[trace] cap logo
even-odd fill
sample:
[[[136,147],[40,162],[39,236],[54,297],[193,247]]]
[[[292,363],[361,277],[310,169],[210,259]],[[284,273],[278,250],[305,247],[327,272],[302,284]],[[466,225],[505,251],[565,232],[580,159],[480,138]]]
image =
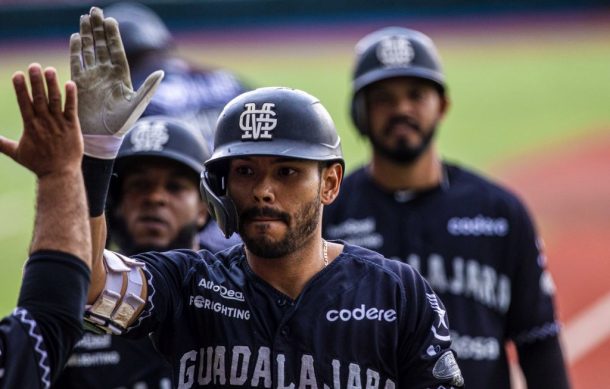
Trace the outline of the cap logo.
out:
[[[163,150],[163,146],[168,142],[169,138],[168,130],[165,122],[145,122],[142,123],[132,130],[131,141],[134,151],[159,151]]]
[[[257,109],[255,103],[248,103],[244,105],[245,110],[240,116],[240,120],[239,124],[242,131],[243,131],[241,139],[246,140],[272,139],[272,135],[271,131],[274,130],[277,124],[276,113],[274,110],[275,104],[273,103],[263,103],[261,108]]]
[[[409,65],[413,59],[415,54],[412,46],[410,42],[406,37],[398,36],[392,36],[381,40],[377,47],[376,54],[380,62],[387,67],[397,67]]]

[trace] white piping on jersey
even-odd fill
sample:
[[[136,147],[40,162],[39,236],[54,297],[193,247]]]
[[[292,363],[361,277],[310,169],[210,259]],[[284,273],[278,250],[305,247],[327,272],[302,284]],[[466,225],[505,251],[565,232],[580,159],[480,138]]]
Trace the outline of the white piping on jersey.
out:
[[[28,327],[28,334],[35,343],[34,351],[39,355],[38,364],[43,373],[40,377],[42,387],[46,389],[50,388],[50,367],[48,363],[48,355],[45,349],[44,339],[41,334],[36,333],[38,327],[36,321],[32,318],[30,316],[29,312],[24,308],[15,308],[13,315],[22,323]]]

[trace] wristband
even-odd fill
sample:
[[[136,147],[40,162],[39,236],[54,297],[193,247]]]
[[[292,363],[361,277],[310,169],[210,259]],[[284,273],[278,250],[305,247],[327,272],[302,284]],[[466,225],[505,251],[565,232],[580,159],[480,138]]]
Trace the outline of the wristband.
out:
[[[83,134],[84,148],[84,154],[91,157],[99,159],[114,159],[117,155],[123,140],[123,136],[118,137],[110,135]]]
[[[114,159],[101,159],[95,158],[85,155],[82,162],[82,169],[85,187],[89,208],[89,213],[90,217],[96,217],[102,215],[104,211],[108,191],[113,169]]]

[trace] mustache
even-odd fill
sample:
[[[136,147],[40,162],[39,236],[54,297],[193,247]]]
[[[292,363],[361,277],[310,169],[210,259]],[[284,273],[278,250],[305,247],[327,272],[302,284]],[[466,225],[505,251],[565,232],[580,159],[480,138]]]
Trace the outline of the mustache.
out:
[[[290,216],[288,213],[282,212],[272,208],[268,207],[257,208],[253,207],[245,210],[241,213],[240,218],[243,222],[254,218],[261,217],[267,217],[281,220],[287,224],[290,224]]]
[[[421,127],[416,120],[408,116],[404,115],[394,116],[389,119],[383,130],[383,134],[387,135],[391,133],[393,129],[393,127],[400,124],[409,126],[413,128],[418,134],[422,135]]]

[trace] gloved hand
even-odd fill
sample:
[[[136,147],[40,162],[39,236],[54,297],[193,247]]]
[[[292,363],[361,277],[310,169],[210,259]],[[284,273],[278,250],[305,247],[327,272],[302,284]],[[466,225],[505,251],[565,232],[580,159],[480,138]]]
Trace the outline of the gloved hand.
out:
[[[104,18],[102,10],[93,6],[89,15],[82,15],[80,21],[80,32],[72,35],[70,41],[70,55],[71,79],[76,83],[78,92],[78,114],[84,139],[84,151],[86,155],[100,159],[115,159],[124,136],[146,108],[163,77],[163,71],[157,71],[151,74],[137,91],[133,90],[128,63],[120,35],[117,21],[112,18]]]

